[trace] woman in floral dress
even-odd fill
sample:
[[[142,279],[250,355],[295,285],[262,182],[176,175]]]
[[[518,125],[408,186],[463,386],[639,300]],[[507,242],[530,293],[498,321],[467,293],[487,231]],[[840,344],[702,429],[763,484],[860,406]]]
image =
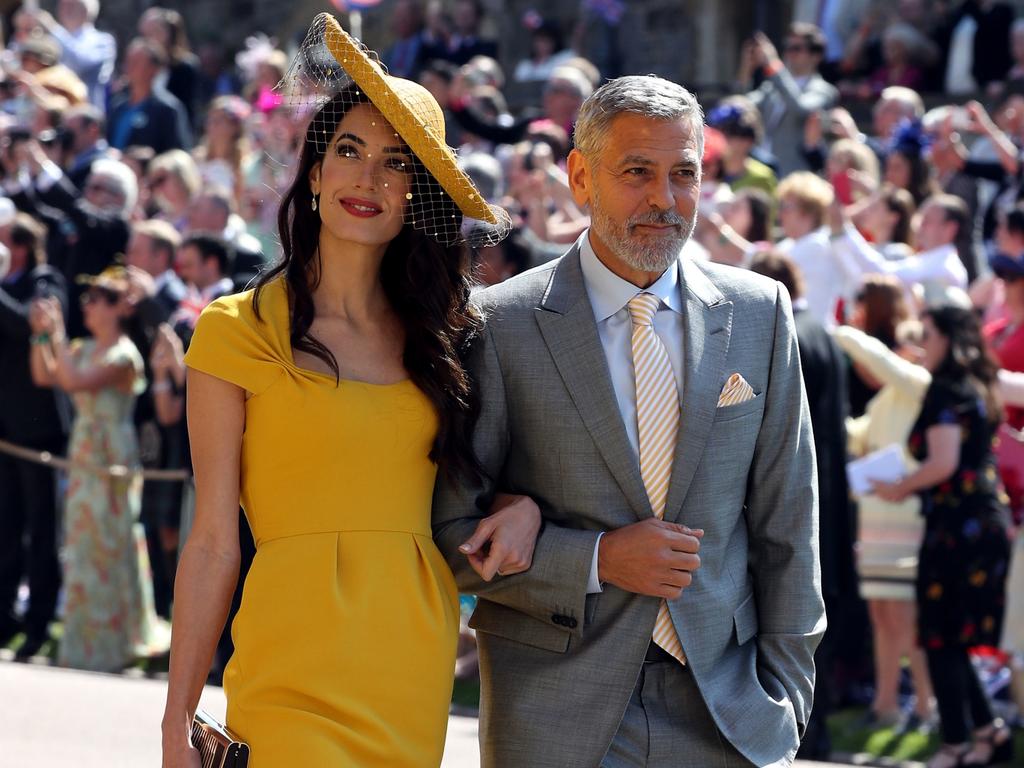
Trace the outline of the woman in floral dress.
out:
[[[929,768],[981,765],[1008,759],[1012,744],[1010,729],[995,717],[968,656],[968,649],[979,645],[998,646],[1002,622],[1009,551],[1008,514],[991,447],[1003,411],[995,391],[998,366],[984,347],[977,318],[971,311],[951,306],[928,309],[922,320],[923,365],[932,373],[932,381],[909,439],[910,453],[921,463],[918,469],[897,483],[876,484],[875,492],[886,501],[899,501],[912,493],[919,493],[926,522],[917,575],[918,641],[925,651],[942,722],[943,746],[929,763]]]
[[[120,671],[139,657],[166,648],[166,628],[159,623],[154,610],[149,563],[139,519],[142,482],[138,475],[113,476],[84,467],[139,466],[138,446],[132,416],[136,397],[145,389],[143,362],[137,349],[122,331],[128,285],[123,269],[113,267],[94,279],[82,297],[84,322],[94,337],[67,343],[60,306],[53,300],[42,299],[33,306],[30,321],[33,327],[32,370],[37,385],[59,387],[70,394],[77,410],[69,446],[69,457],[76,466],[70,470],[65,512],[63,561],[64,625],[58,661],[65,666],[107,672]]]

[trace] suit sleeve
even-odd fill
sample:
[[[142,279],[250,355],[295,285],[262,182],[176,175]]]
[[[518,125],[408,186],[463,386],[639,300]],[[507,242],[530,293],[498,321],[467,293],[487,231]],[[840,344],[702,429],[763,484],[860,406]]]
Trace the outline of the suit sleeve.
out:
[[[816,468],[808,406],[802,380],[798,349],[789,297],[780,286],[777,294],[774,341],[764,414],[750,471],[746,513],[749,538],[749,561],[759,613],[758,672],[762,683],[771,695],[791,700],[801,734],[811,711],[814,687],[814,652],[824,633],[826,622],[821,589]]]
[[[480,579],[457,547],[471,536],[480,520],[486,515],[495,494],[501,487],[504,466],[510,450],[509,405],[493,335],[488,328],[477,341],[469,362],[469,368],[477,385],[482,405],[474,436],[474,448],[487,478],[481,483],[451,483],[442,477],[438,480],[434,500],[433,523],[434,539],[454,573],[460,591],[508,607],[577,636],[582,636],[585,601],[593,556],[599,533],[566,528],[544,521],[537,540],[531,569],[524,573],[506,577],[497,577],[489,583]]]

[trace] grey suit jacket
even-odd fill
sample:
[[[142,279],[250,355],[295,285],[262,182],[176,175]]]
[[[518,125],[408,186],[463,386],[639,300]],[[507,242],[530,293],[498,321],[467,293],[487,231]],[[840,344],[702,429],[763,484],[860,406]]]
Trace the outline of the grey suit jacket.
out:
[[[470,625],[477,630],[482,674],[481,738],[484,768],[596,768],[610,745],[631,696],[651,637],[660,601],[606,585],[602,594],[585,594],[598,532],[620,528],[653,515],[617,405],[575,247],[565,257],[477,294],[488,321],[470,361],[483,403],[474,445],[490,479],[472,487],[439,481],[435,498],[434,537],[456,575],[461,590],[480,596]],[[789,301],[776,282],[735,268],[680,261],[685,304],[685,371],[679,439],[665,518],[706,530],[693,584],[669,606],[696,682],[722,734],[754,763],[787,765],[793,758],[813,700],[813,652],[826,626],[820,590],[814,454]],[[541,507],[544,520],[530,571],[482,583],[456,549],[472,532],[497,490],[531,495]],[[758,395],[751,401],[717,410],[720,391],[732,372],[741,372]]]
[[[838,101],[838,90],[819,75],[814,74],[802,88],[788,70],[782,68],[780,72],[765,80],[758,89],[746,94],[759,107],[764,124],[766,136],[770,139],[771,150],[778,163],[778,174],[780,179],[791,172],[808,169],[808,164],[801,150],[804,144],[804,125],[808,116],[817,111],[834,107]]]

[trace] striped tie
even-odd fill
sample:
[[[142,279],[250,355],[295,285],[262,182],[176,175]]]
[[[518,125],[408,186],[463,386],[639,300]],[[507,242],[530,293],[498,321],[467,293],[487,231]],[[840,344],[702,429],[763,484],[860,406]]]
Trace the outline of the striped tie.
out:
[[[632,322],[632,350],[634,366],[641,475],[655,516],[660,520],[664,516],[677,440],[680,406],[676,380],[666,348],[654,330],[653,320],[660,303],[659,298],[643,291],[628,302],[628,308]],[[661,600],[653,634],[655,643],[681,662],[685,664],[685,655],[671,619],[666,601]]]

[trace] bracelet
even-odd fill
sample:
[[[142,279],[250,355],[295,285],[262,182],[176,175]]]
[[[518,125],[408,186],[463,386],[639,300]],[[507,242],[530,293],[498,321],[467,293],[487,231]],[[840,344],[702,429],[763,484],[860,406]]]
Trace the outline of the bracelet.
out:
[[[41,333],[39,334],[30,336],[30,344],[32,345],[41,346],[48,345],[52,339],[49,333]]]

